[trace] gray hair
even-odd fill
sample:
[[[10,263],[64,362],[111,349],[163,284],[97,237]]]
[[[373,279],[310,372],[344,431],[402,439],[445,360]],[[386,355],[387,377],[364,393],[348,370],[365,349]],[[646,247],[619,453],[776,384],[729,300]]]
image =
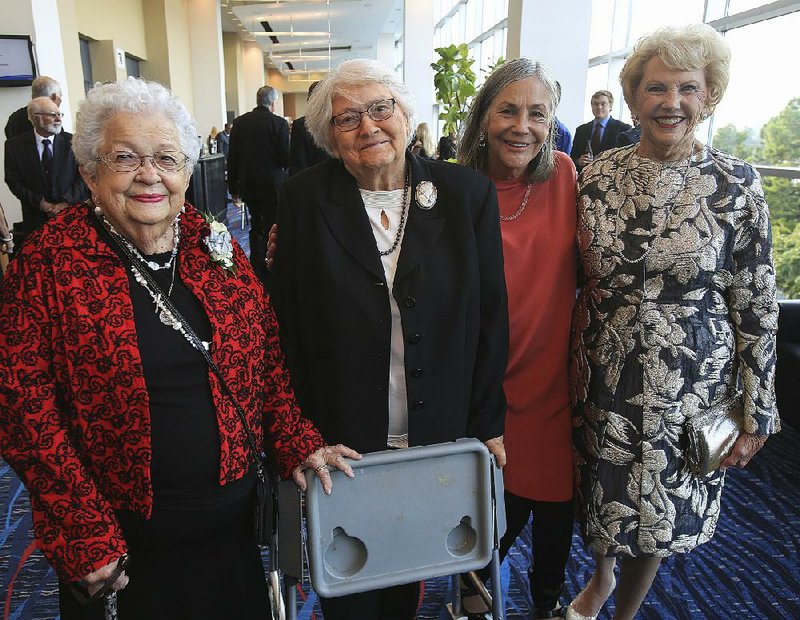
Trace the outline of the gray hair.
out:
[[[196,124],[183,103],[164,86],[158,83],[128,76],[126,80],[114,83],[96,83],[79,105],[72,145],[77,162],[93,175],[96,171],[98,149],[103,148],[103,135],[107,122],[118,113],[143,114],[165,114],[175,125],[177,130],[182,152],[188,157],[187,167],[191,171],[198,159],[200,149]]]
[[[556,82],[544,65],[540,62],[525,58],[519,58],[507,62],[495,69],[485,82],[472,102],[459,144],[458,153],[458,163],[477,169],[485,173],[488,165],[488,153],[485,145],[481,146],[481,136],[486,130],[489,109],[494,100],[504,88],[513,83],[531,78],[535,78],[544,86],[549,98],[548,107],[549,124],[548,137],[540,152],[541,156],[539,164],[532,171],[530,163],[528,182],[532,183],[547,180],[552,174],[555,167],[554,147],[556,128],[554,120],[555,112],[559,99],[559,90]]]
[[[722,36],[712,27],[706,24],[691,24],[680,27],[664,27],[642,37],[635,44],[633,52],[627,59],[620,74],[624,97],[630,109],[637,113],[636,92],[644,76],[645,64],[654,57],[660,58],[668,67],[678,71],[703,71],[708,87],[709,96],[703,114],[710,115],[723,97],[729,83],[731,54],[729,45]]]
[[[416,124],[414,97],[409,88],[398,79],[394,72],[378,61],[367,59],[352,59],[339,64],[314,90],[309,98],[306,110],[306,125],[318,146],[334,157],[338,156],[332,133],[334,127],[331,121],[333,99],[338,96],[349,96],[350,89],[378,82],[388,88],[407,121],[406,144],[410,143]]]
[[[60,98],[62,94],[60,84],[54,78],[47,76],[39,76],[32,81],[31,88],[31,95],[32,99],[43,97],[52,98],[54,95]]]
[[[274,105],[278,98],[278,91],[274,88],[268,85],[266,85],[259,88],[257,92],[257,105],[267,107]]]

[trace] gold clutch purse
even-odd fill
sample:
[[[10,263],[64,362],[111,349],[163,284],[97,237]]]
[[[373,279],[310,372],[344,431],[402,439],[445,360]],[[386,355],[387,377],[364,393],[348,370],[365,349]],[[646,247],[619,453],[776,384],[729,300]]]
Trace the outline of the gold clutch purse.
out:
[[[704,476],[719,468],[721,463],[728,455],[742,431],[744,415],[742,393],[737,393],[711,406],[706,410],[691,418],[686,423],[686,430],[688,438],[688,445],[685,456],[689,468],[696,476]]]

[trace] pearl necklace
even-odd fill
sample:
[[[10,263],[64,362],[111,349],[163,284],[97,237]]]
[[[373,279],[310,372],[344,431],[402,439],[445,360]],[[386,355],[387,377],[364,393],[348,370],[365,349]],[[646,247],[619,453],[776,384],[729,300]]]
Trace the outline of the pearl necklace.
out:
[[[387,250],[378,252],[382,256],[387,256],[395,251],[399,244],[404,226],[406,214],[408,194],[410,186],[410,173],[407,165],[405,173],[404,189],[402,203],[401,217],[395,239],[391,247]]]
[[[528,202],[532,187],[530,182],[527,186],[523,199],[519,207],[516,212],[509,216],[500,215],[500,219],[503,221],[512,221],[518,218],[526,208]]]
[[[677,190],[670,186],[670,193],[665,199],[663,204],[666,210],[664,217],[663,224],[658,231],[654,231],[652,227],[652,214],[661,184],[661,175],[659,175],[653,197],[653,203],[650,207],[651,211],[651,236],[647,243],[647,246],[641,255],[635,259],[631,259],[625,256],[624,251],[624,246],[618,253],[620,257],[625,263],[632,264],[637,264],[644,260],[649,254],[656,239],[662,236],[667,227],[668,222],[672,215],[672,208],[671,201],[676,198],[685,184],[691,164],[691,160],[694,153],[694,146],[687,160],[680,181],[677,185]],[[625,181],[627,178],[631,161],[636,153],[638,155],[638,145],[631,153],[627,161],[620,185],[620,191],[624,190]],[[619,238],[619,232],[617,231],[617,238]],[[615,220],[615,227],[618,225]]]
[[[162,265],[154,261],[147,260],[141,253],[135,245],[117,231],[101,211],[101,217],[104,224],[109,231],[131,251],[140,261],[148,266],[151,270],[156,271],[168,269],[173,266],[178,252],[180,237],[180,216],[183,211],[181,208],[181,212],[177,214],[172,224],[173,234],[173,246],[169,260]]]
[[[128,254],[131,263],[130,268],[135,281],[147,292],[153,301],[155,308],[155,312],[161,323],[177,331],[194,347],[195,343],[189,335],[183,324],[169,309],[165,303],[163,294],[156,291],[150,284],[147,277],[140,271],[136,264],[136,258],[151,268],[152,263],[158,265],[152,261],[147,261],[135,246],[113,228],[100,209],[96,207],[95,211],[104,226],[119,244],[124,253]],[[173,221],[174,245],[170,260],[167,264],[172,266],[172,274],[170,286],[165,297],[169,298],[172,292],[175,279],[177,261],[176,259],[179,242],[179,226],[180,212]],[[210,342],[200,341],[202,346],[208,351],[210,347]],[[162,269],[167,267],[158,266]]]

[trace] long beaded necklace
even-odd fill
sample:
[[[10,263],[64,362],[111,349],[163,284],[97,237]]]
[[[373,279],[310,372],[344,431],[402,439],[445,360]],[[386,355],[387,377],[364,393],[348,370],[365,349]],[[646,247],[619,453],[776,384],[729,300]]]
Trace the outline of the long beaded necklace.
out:
[[[635,259],[631,259],[625,256],[624,250],[624,246],[618,253],[620,257],[625,263],[632,264],[637,264],[644,260],[649,254],[654,244],[655,240],[663,235],[667,227],[668,222],[672,215],[672,206],[671,202],[676,198],[685,184],[691,164],[691,160],[694,153],[694,146],[692,151],[686,161],[684,169],[679,183],[670,187],[670,193],[665,199],[663,203],[666,210],[662,224],[658,230],[654,231],[652,227],[652,214],[661,184],[661,174],[658,178],[655,191],[653,195],[653,204],[651,204],[651,217],[650,238],[647,243],[646,247],[641,255]],[[620,190],[624,189],[631,161],[636,153],[638,155],[638,147],[630,153],[627,161],[620,185]],[[619,233],[617,232],[617,236],[619,239]]]
[[[391,247],[387,250],[378,252],[382,256],[386,256],[394,252],[398,246],[401,238],[406,216],[408,194],[410,186],[410,175],[409,168],[407,165],[405,173],[404,189],[402,203],[401,217],[395,239]]]
[[[172,313],[164,302],[162,293],[155,290],[158,286],[151,286],[152,276],[145,276],[137,266],[137,260],[149,267],[153,261],[147,261],[134,245],[118,232],[103,214],[101,209],[96,208],[95,212],[105,227],[117,242],[120,248],[129,258],[131,271],[135,281],[144,288],[153,301],[155,308],[155,312],[161,323],[172,328],[180,333],[190,345],[195,346],[194,342],[184,327],[183,323]],[[171,294],[174,286],[177,261],[176,259],[180,238],[179,213],[173,222],[174,244],[170,261],[172,268],[171,282],[166,296],[168,299]],[[202,346],[208,350],[211,342],[201,341]]]
[[[526,189],[523,199],[521,203],[516,212],[509,216],[500,215],[500,219],[503,221],[512,221],[518,218],[526,208],[530,195],[532,187],[532,183],[528,183]]]

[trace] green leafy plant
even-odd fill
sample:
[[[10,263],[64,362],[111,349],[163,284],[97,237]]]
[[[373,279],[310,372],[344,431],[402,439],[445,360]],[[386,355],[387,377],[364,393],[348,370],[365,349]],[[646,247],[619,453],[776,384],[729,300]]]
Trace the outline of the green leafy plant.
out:
[[[474,60],[469,57],[469,51],[466,44],[452,45],[446,47],[436,48],[439,59],[430,65],[434,72],[434,84],[436,91],[436,99],[441,107],[438,119],[444,121],[443,133],[452,136],[457,135],[459,125],[466,116],[470,99],[476,92],[475,84],[476,76],[472,69]]]

